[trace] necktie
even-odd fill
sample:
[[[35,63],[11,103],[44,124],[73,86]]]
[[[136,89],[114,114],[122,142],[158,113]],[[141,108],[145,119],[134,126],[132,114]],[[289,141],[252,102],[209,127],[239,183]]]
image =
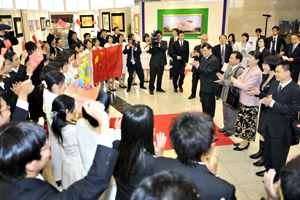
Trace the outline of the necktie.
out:
[[[294,49],[295,51],[296,45],[293,45],[292,52],[290,53],[293,53]]]
[[[223,65],[225,61],[225,52],[224,47],[223,45],[221,51],[221,55],[222,63],[221,64]]]
[[[277,95],[282,89],[282,85],[280,84],[277,90]]]
[[[183,45],[181,44],[184,42],[180,41],[180,47],[182,48]]]
[[[134,52],[133,48],[131,48],[131,62],[134,66],[135,65]]]
[[[276,38],[274,37],[272,42],[272,46],[271,53],[273,55],[275,55],[275,48]]]

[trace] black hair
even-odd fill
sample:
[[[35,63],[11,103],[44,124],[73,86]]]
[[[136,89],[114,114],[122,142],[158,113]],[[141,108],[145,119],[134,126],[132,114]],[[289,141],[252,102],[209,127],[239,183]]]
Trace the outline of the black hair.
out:
[[[117,43],[119,43],[119,39],[122,35],[124,38],[124,35],[120,33],[117,35]]]
[[[93,46],[95,46],[96,42],[97,41],[101,42],[97,39],[99,38],[94,38],[92,41]],[[100,45],[99,44],[99,46],[100,46]]]
[[[207,47],[208,50],[211,50],[212,48],[212,46],[208,43],[206,43],[202,45],[202,49],[205,47]]]
[[[184,31],[178,31],[178,36],[181,34],[185,34]]]
[[[288,162],[281,170],[280,174],[281,184],[280,182],[282,192],[283,194],[284,200],[291,200],[300,199],[300,189],[299,184],[300,186],[300,156],[297,156],[297,157]]]
[[[51,92],[52,92],[52,88],[54,84],[58,85],[62,84],[65,80],[65,76],[60,72],[55,70],[56,71],[52,71],[48,72],[45,76],[45,79],[44,79],[46,83],[47,87],[47,89]]]
[[[151,176],[150,176],[142,180],[131,196],[130,200],[169,200],[176,199],[180,200],[184,199],[191,200],[202,200],[199,196],[198,190],[196,184],[190,180],[184,178],[186,177],[178,174],[174,171],[163,171]]]
[[[229,37],[227,38],[232,37],[232,41],[234,45],[236,41],[235,37],[235,34],[233,33],[231,33],[227,36]]]
[[[262,31],[262,29],[260,28],[258,28],[254,31],[257,32],[261,33]]]
[[[155,35],[160,34],[162,35],[162,31],[160,30],[156,30]]]
[[[84,36],[84,40],[88,35],[91,36],[91,34],[89,33],[84,33],[83,38]]]
[[[59,70],[58,71],[62,69],[63,67],[63,66],[62,62],[52,61],[50,61],[48,65],[50,65],[55,67]]]
[[[55,57],[53,62],[56,62],[61,64],[59,65],[63,66],[60,68],[63,68],[64,65],[68,63],[68,58],[64,57],[60,55],[60,56]]]
[[[120,29],[119,27],[114,27],[113,31],[117,31],[115,30],[117,29],[121,30]]]
[[[225,34],[221,34],[219,37],[220,40],[221,36],[224,36],[227,40],[227,36]]]
[[[184,164],[190,166],[194,166],[195,162],[199,162],[202,156],[210,150],[214,135],[215,131],[214,125],[210,117],[206,114],[190,113],[186,113],[174,119],[170,127],[170,138],[173,146],[177,154],[179,161]]]
[[[172,31],[176,31],[178,36],[179,34],[179,29],[178,28],[174,28],[173,30],[172,28]]]
[[[126,110],[123,115],[121,125],[121,131],[122,139],[118,148],[120,154],[115,168],[114,175],[115,177],[125,184],[131,181],[141,167],[144,167],[145,161],[144,155],[144,151],[146,151],[154,156],[153,133],[154,123],[153,112],[151,108],[145,105],[135,105]]]
[[[84,40],[84,49],[87,49],[87,46],[86,45],[90,42],[92,44],[94,44],[90,41],[92,40],[86,40],[88,39]]]
[[[290,71],[290,75],[292,75],[294,71],[294,67],[293,64],[287,61],[283,61],[279,63],[276,67],[280,65],[281,65],[284,71]]]
[[[259,60],[258,65],[261,70],[263,70],[262,65],[264,61],[264,59],[262,53],[257,50],[253,51],[251,51],[250,50],[249,55],[253,56],[256,60]]]
[[[241,63],[243,59],[243,55],[238,51],[234,51],[230,54],[235,54],[236,55],[235,58],[240,60]]]
[[[63,94],[64,95],[60,95],[55,98],[52,104],[52,109],[53,119],[52,123],[51,128],[55,137],[58,139],[59,143],[63,144],[62,128],[69,124],[68,123],[66,120],[66,112],[68,109],[68,112],[73,112],[73,111],[75,107],[75,102],[74,98],[68,96]]]
[[[81,48],[79,47],[83,44],[79,41],[78,42],[71,44],[70,47],[71,49],[75,50],[76,47]]]
[[[272,30],[275,29],[276,29],[278,32],[280,28],[279,27],[279,26],[274,26],[273,25]]]
[[[109,40],[109,38],[113,38],[112,39],[114,38],[110,35],[108,35],[107,38],[107,43]]]
[[[52,42],[55,38],[55,36],[54,35],[49,33],[49,35],[47,37],[47,41],[49,44],[50,46]]]
[[[151,36],[147,33],[146,32],[143,36],[143,40],[141,41],[145,42],[147,41],[145,41],[146,37],[150,37]]]
[[[11,61],[12,63],[13,61],[13,56],[17,53],[13,52],[6,52],[4,55],[4,59],[7,60]]]
[[[28,55],[31,55],[37,48],[36,44],[34,42],[30,41],[28,42],[26,42],[25,45],[25,50],[27,51]]]
[[[11,122],[4,125],[0,127],[0,179],[5,180],[14,181],[22,178],[26,176],[26,165],[34,160],[41,160],[41,155],[40,153],[42,148],[46,142],[46,133],[43,127],[32,122],[26,121],[21,122]]]
[[[53,65],[49,64],[45,66],[41,69],[40,76],[39,74],[40,81],[43,81],[45,78],[47,73],[51,71],[58,71],[61,69]]]
[[[57,55],[57,57],[62,57],[68,61],[68,59],[73,55],[74,55],[76,59],[76,53],[78,53],[74,50],[69,48],[62,51],[59,51]]]
[[[57,44],[59,40],[62,40],[62,38],[56,38],[56,42]]]
[[[240,36],[242,37],[243,36],[247,37],[247,41],[249,41],[249,34],[248,33],[244,33]]]
[[[103,104],[104,104],[105,108],[105,112],[109,113],[110,97],[107,93],[103,91],[99,91],[98,96],[96,100],[97,101],[98,101]],[[97,120],[96,120],[92,117],[85,111],[84,107],[82,107],[82,114],[85,119],[88,120],[89,123],[94,127],[98,127],[99,125]]]
[[[100,35],[104,32],[108,32],[104,29],[101,29],[100,31]]]
[[[270,70],[274,71],[277,65],[281,62],[280,58],[276,55],[270,55],[272,56],[268,56],[264,59],[264,63],[268,64],[270,68]]]

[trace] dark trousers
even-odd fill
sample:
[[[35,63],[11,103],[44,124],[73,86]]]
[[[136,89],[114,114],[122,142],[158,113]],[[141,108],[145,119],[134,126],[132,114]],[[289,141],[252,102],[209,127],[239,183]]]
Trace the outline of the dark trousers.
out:
[[[128,88],[130,91],[131,87],[133,78],[133,74],[135,70],[136,72],[136,73],[140,81],[140,87],[144,87],[144,75],[142,67],[136,65],[136,64],[134,65],[130,65],[128,68],[129,77],[128,78]]]
[[[180,87],[181,89],[184,82],[185,74],[184,76],[185,64],[181,66],[180,65],[174,68],[174,67],[175,66],[171,67],[175,69],[173,69],[172,75],[173,73],[173,85],[174,89],[177,89],[179,85],[179,89]],[[178,80],[179,78],[179,82]]]
[[[276,138],[272,137],[269,132],[268,128],[266,128],[264,132],[264,138],[265,142],[264,147],[264,152],[265,166],[266,170],[268,170],[272,168],[275,169],[276,173],[275,180],[276,182],[278,180],[281,168],[285,165],[290,147],[290,146],[286,144],[285,138],[285,134],[280,137],[277,136]]]
[[[154,67],[155,66],[150,66],[150,75],[149,90],[152,91],[155,89],[154,84],[156,77],[157,75],[157,90],[163,89],[161,87],[162,78],[164,69],[164,66]]]
[[[215,92],[213,93],[204,93],[200,91],[200,100],[202,104],[202,110],[205,114],[206,113],[213,119],[215,112]]]
[[[298,83],[299,75],[299,71],[294,71],[293,75],[292,73],[292,78],[294,82]],[[295,68],[295,70],[296,70],[296,69]]]
[[[196,92],[198,83],[200,79],[199,73],[197,72],[193,72],[192,77],[192,91],[191,89],[192,94],[190,95],[195,96],[196,96]],[[199,91],[199,95],[200,97],[200,93]]]
[[[169,73],[169,77],[172,78],[173,78],[173,71],[174,71],[173,67],[171,69],[170,67]],[[174,62],[170,61],[170,65],[173,66],[173,63]]]

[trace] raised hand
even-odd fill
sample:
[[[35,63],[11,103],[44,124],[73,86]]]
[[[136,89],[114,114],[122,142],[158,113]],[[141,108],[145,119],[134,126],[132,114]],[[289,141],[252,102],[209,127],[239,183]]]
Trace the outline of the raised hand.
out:
[[[159,156],[163,156],[163,152],[166,144],[166,137],[164,133],[160,132],[156,134],[156,136],[157,142],[154,141],[154,143],[155,155],[159,157]]]

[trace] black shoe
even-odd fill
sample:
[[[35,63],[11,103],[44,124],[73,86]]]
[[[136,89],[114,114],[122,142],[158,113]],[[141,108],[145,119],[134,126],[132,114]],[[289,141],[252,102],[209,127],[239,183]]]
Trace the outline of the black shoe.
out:
[[[177,89],[174,89],[174,92],[177,93],[178,93]]]
[[[154,92],[152,91],[150,91],[150,95],[154,95]]]
[[[147,89],[144,85],[143,87],[139,87],[142,89]]]
[[[133,86],[139,85],[136,83],[132,83]]]
[[[262,158],[261,156],[261,159],[254,163],[253,164],[254,166],[258,166],[259,167],[264,166],[265,161],[263,156]]]
[[[263,156],[264,143],[265,142],[260,140],[259,143],[259,151],[256,153],[249,156],[249,157],[253,159],[257,159],[261,157],[262,156]]]
[[[183,88],[180,88],[180,92],[182,93],[183,92]]]
[[[59,187],[61,187],[62,186],[61,181],[56,181],[56,185]]]
[[[217,131],[219,132],[225,132],[227,131],[223,128],[222,128]]]
[[[129,88],[125,91],[130,92],[130,89]]]
[[[188,99],[192,99],[196,97],[194,95],[190,95],[188,98]]]
[[[237,146],[241,145],[239,144],[241,143],[235,143],[232,145]]]
[[[224,135],[225,137],[229,137],[233,135],[232,133],[225,132]]]
[[[250,145],[250,142],[248,142],[248,145],[243,148],[241,148],[238,146],[237,146],[232,150],[238,151],[242,151],[248,149]]]
[[[265,170],[257,172],[255,174],[260,177],[263,177],[265,172],[267,171]]]
[[[169,79],[172,80],[174,78],[170,76]]]
[[[159,92],[163,92],[164,94],[165,90],[161,89],[158,89],[155,91]]]

